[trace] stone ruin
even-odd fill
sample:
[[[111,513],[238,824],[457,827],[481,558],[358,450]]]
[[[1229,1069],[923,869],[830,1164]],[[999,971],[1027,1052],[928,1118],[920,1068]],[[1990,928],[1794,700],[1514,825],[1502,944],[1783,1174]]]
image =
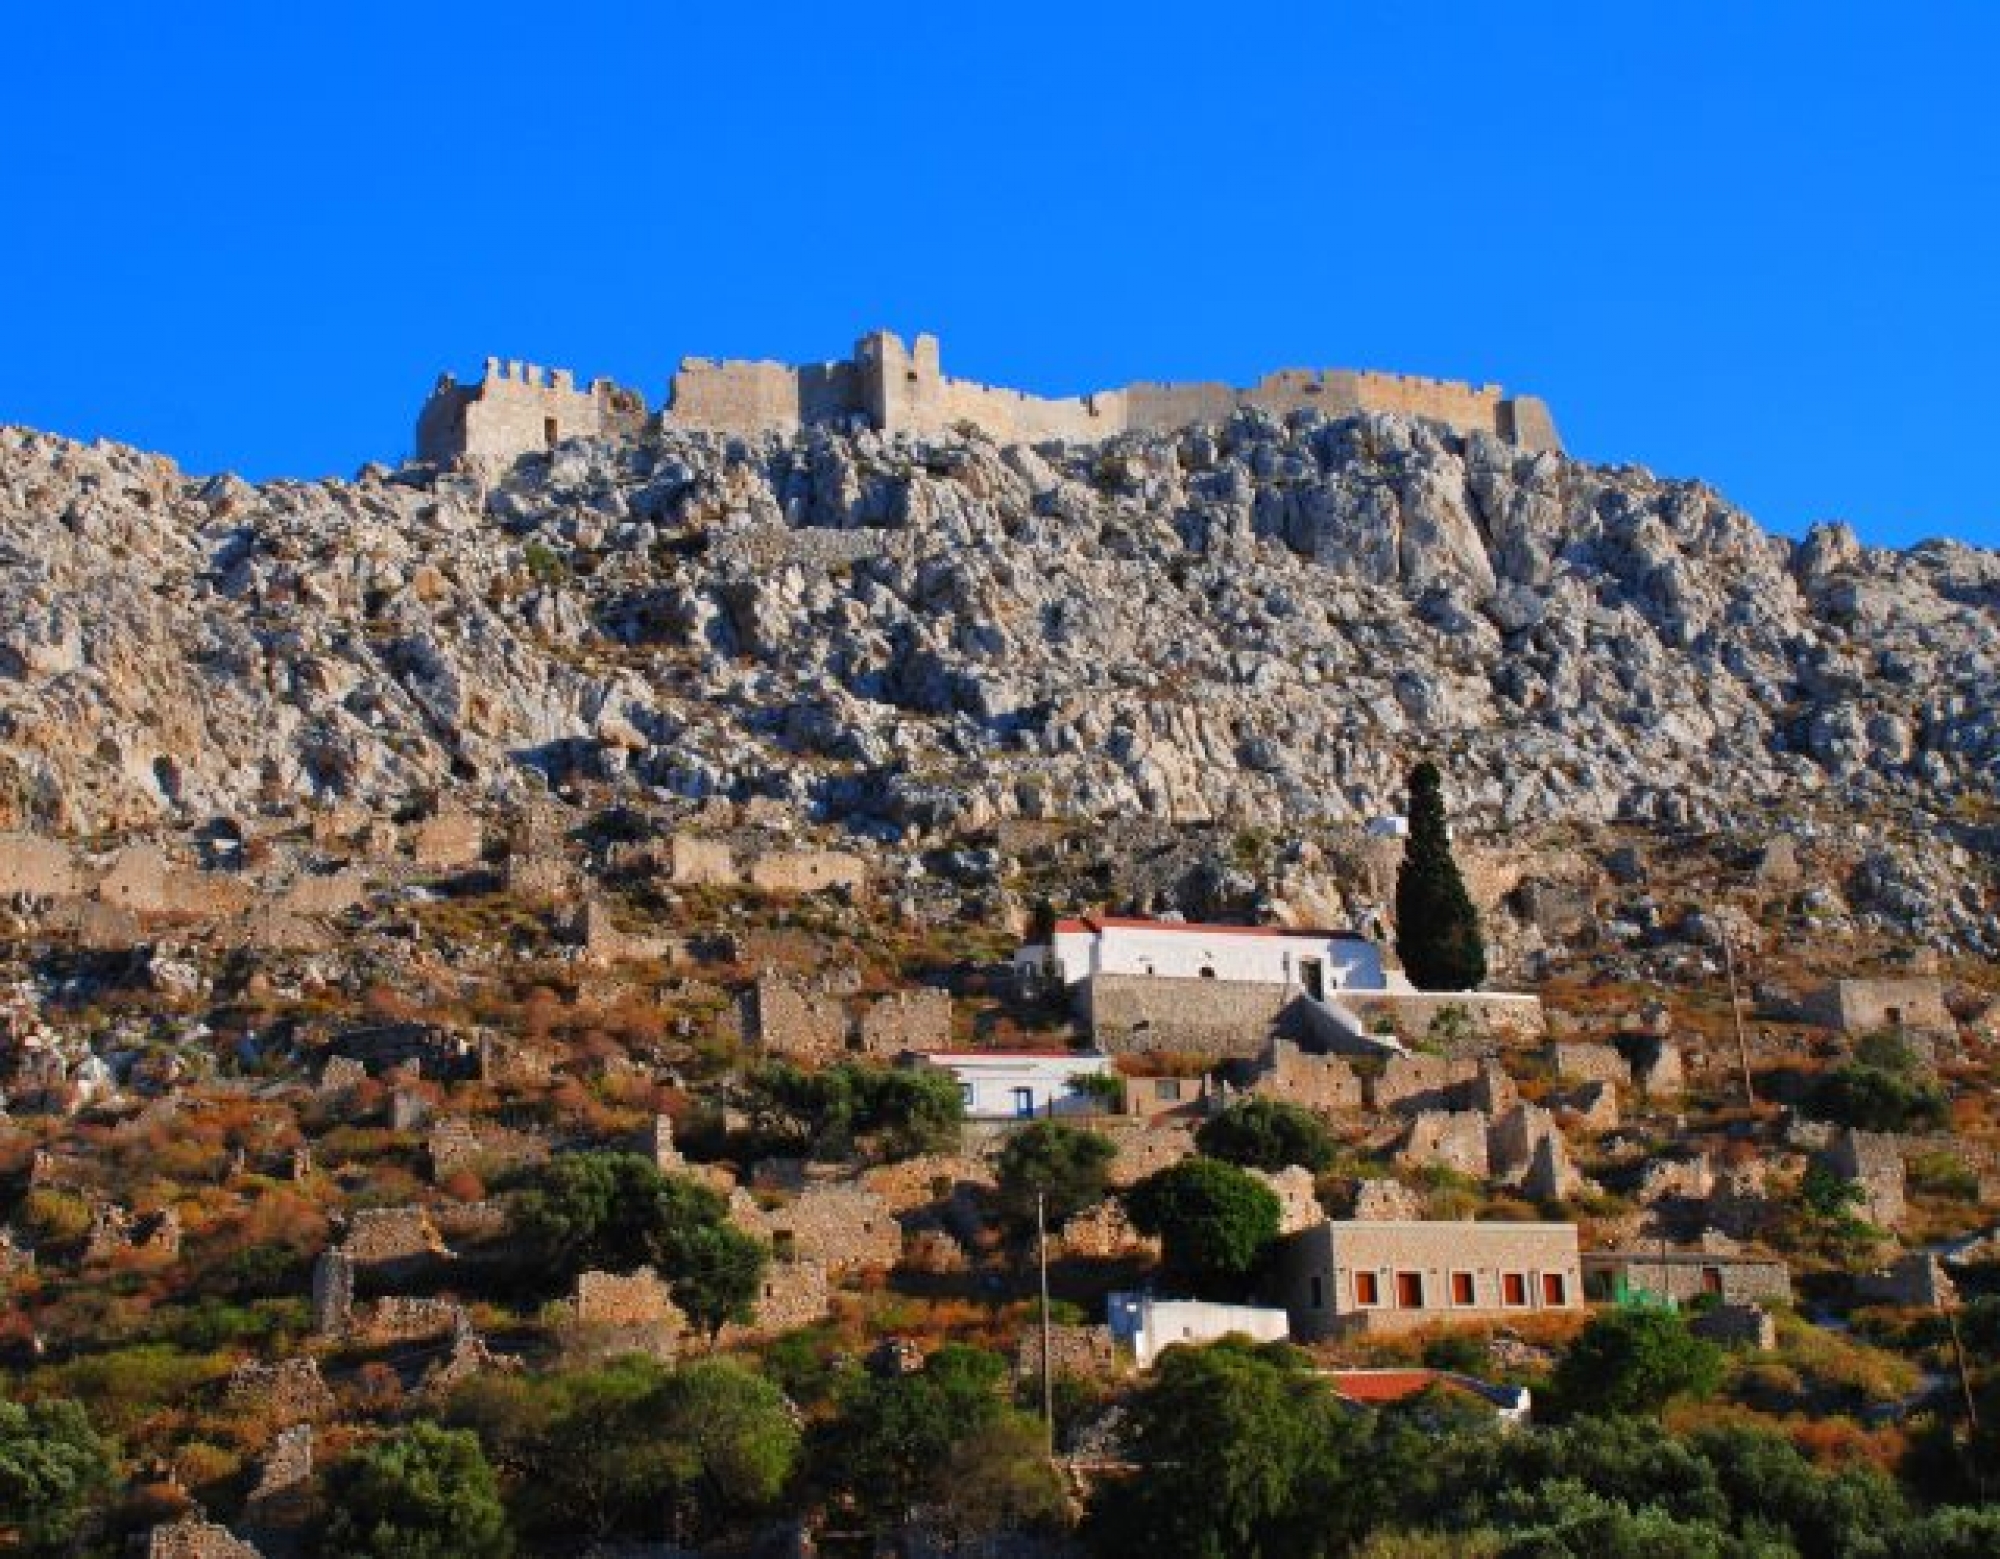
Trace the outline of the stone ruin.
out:
[[[952,1041],[952,1005],[948,992],[923,987],[893,992],[868,1000],[855,1012],[858,975],[852,969],[811,977],[768,972],[759,976],[744,998],[743,1014],[745,1041],[767,1054],[825,1063],[860,1054],[888,1059],[905,1053],[949,1049]]]
[[[1411,1167],[1437,1167],[1483,1180],[1490,1174],[1487,1117],[1476,1111],[1423,1110],[1417,1114],[1398,1153],[1398,1162]]]
[[[1125,1367],[1108,1325],[1052,1324],[1049,1328],[1049,1373],[1054,1377],[1072,1376],[1087,1379],[1102,1379],[1122,1372]],[[1022,1332],[1015,1354],[1015,1374],[1019,1379],[1036,1379],[1043,1373],[1042,1334],[1039,1325],[1031,1325]]]
[[[1508,396],[1498,387],[1365,370],[1282,368],[1243,388],[1217,382],[1140,382],[1074,397],[1050,398],[945,375],[937,337],[919,333],[908,345],[895,333],[879,329],[860,338],[848,359],[796,366],[766,361],[683,358],[673,376],[665,406],[651,419],[641,393],[600,378],[579,390],[573,373],[514,360],[487,359],[482,380],[463,386],[450,374],[440,376],[419,415],[415,438],[418,459],[443,466],[464,458],[497,464],[556,447],[564,438],[630,438],[652,425],[744,436],[788,435],[816,426],[935,436],[974,427],[1000,444],[1094,443],[1126,433],[1226,421],[1240,409],[1255,408],[1277,417],[1310,409],[1331,418],[1388,412],[1438,422],[1462,435],[1484,434],[1528,451],[1562,449],[1548,406],[1534,396]]]
[[[1107,1184],[1122,1190],[1195,1154],[1195,1126],[1181,1121],[1127,1123],[1115,1117],[1097,1121],[1092,1128],[1111,1139],[1117,1151],[1107,1171]]]
[[[1086,1260],[1112,1260],[1136,1256],[1157,1261],[1163,1248],[1158,1238],[1141,1233],[1132,1222],[1121,1200],[1108,1196],[1102,1201],[1073,1215],[1052,1236],[1052,1248],[1062,1257]]]
[[[172,1207],[144,1215],[136,1215],[114,1204],[101,1204],[94,1209],[84,1255],[86,1261],[102,1261],[127,1252],[164,1259],[178,1256],[183,1230],[178,1214]]]
[[[765,1210],[751,1194],[739,1189],[731,1196],[730,1217],[737,1225],[769,1242],[777,1262],[820,1262],[833,1271],[895,1265],[902,1258],[903,1229],[883,1196],[855,1185],[812,1185],[777,1208]]]
[[[1376,1178],[1363,1180],[1357,1185],[1351,1219],[1355,1221],[1421,1221],[1427,1216],[1425,1202],[1421,1193],[1395,1180]]]
[[[258,1479],[245,1500],[240,1523],[253,1534],[289,1532],[304,1525],[311,1513],[314,1460],[314,1432],[310,1423],[300,1422],[280,1431],[260,1465]]]
[[[1745,1347],[1756,1350],[1769,1350],[1776,1346],[1777,1332],[1775,1320],[1769,1311],[1758,1303],[1725,1301],[1690,1316],[1688,1327],[1693,1334],[1726,1347]]]
[[[1631,1067],[1617,1047],[1605,1044],[1556,1041],[1547,1046],[1546,1055],[1557,1076],[1567,1080],[1625,1085],[1633,1082]]]
[[[434,1123],[425,1141],[434,1180],[442,1181],[463,1171],[492,1172],[546,1162],[551,1152],[549,1143],[539,1135],[462,1117],[448,1117]]]
[[[324,1381],[317,1359],[307,1356],[266,1363],[248,1359],[234,1366],[224,1387],[224,1405],[236,1417],[255,1417],[288,1425],[311,1421],[329,1414],[336,1404],[332,1393]]]
[[[1867,1221],[1887,1230],[1899,1226],[1907,1212],[1904,1160],[1896,1136],[1843,1129],[1835,1134],[1824,1156],[1824,1163],[1836,1174],[1860,1188],[1862,1195],[1860,1213]]]
[[[452,1255],[426,1209],[416,1206],[393,1208],[365,1208],[351,1214],[338,1250],[351,1261],[356,1271],[379,1283],[391,1283],[419,1276],[450,1260]]]
[[[485,840],[482,823],[476,814],[455,808],[441,808],[415,826],[410,833],[410,849],[416,864],[426,869],[452,871],[477,866],[483,858]]]
[[[560,929],[565,938],[574,945],[581,960],[598,965],[678,958],[684,953],[684,943],[679,937],[636,935],[619,930],[607,905],[594,897],[587,898],[562,920]]]
[[[1303,1166],[1293,1165],[1276,1172],[1253,1170],[1249,1172],[1278,1197],[1280,1205],[1280,1235],[1290,1235],[1329,1221],[1317,1197],[1313,1174]]]
[[[661,1359],[673,1358],[690,1327],[686,1316],[674,1301],[669,1288],[651,1266],[643,1266],[628,1275],[590,1269],[578,1275],[573,1296],[567,1303],[569,1323],[603,1353],[642,1352]]]
[[[1957,1303],[1957,1287],[1936,1253],[1915,1251],[1904,1255],[1887,1267],[1862,1275],[1855,1280],[1855,1298],[1861,1304],[1903,1307],[1944,1308]]]
[[[327,1249],[317,1257],[312,1271],[310,1312],[313,1332],[323,1337],[343,1336],[351,1325],[355,1299],[355,1264],[352,1257],[340,1249]]]
[[[249,1543],[236,1538],[226,1527],[190,1516],[156,1528],[147,1535],[146,1559],[263,1559],[260,1550]]]
[[[751,888],[764,892],[798,894],[838,890],[854,894],[865,892],[868,878],[866,860],[848,852],[814,849],[755,849],[741,853],[727,840],[679,832],[669,841],[667,871],[673,885]]]
[[[1292,1103],[1322,1114],[1346,1113],[1362,1108],[1364,1096],[1361,1080],[1350,1062],[1342,1056],[1308,1053],[1293,1041],[1275,1037],[1248,1089],[1252,1095]]]

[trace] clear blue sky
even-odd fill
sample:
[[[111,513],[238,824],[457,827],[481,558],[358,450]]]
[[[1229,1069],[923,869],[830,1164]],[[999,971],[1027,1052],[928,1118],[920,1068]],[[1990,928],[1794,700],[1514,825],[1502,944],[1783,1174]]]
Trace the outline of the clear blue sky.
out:
[[[2000,92],[2000,5],[1596,1],[1585,3],[1047,4],[673,3],[129,4],[19,0],[0,59],[0,126],[12,155],[0,212],[0,419],[164,449],[191,470],[313,476],[405,453],[416,408],[440,368],[472,374],[488,352],[612,375],[659,398],[680,354],[832,358],[868,327],[938,331],[948,371],[1054,394],[1145,378],[1249,378],[1277,365],[1366,366],[1499,382],[1547,397],[1574,453],[1710,480],[1776,530],[1844,516],[1875,542],[1944,534],[2000,546]]]

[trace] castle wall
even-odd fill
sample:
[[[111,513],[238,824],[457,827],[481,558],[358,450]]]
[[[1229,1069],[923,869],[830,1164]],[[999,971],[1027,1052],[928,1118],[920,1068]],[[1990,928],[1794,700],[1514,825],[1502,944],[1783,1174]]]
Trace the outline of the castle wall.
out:
[[[643,397],[600,378],[579,391],[571,371],[489,358],[480,384],[461,387],[449,374],[442,376],[418,418],[417,458],[443,464],[457,457],[511,461],[527,451],[546,448],[572,437],[600,438],[638,432],[647,420]]]
[[[1309,408],[1335,418],[1372,410],[1430,419],[1464,432],[1483,431],[1532,450],[1562,448],[1546,406],[1534,397],[1506,398],[1498,387],[1370,371],[1289,369],[1273,373],[1244,389],[1213,381],[1187,384],[1144,383],[1078,397],[1052,398],[945,376],[936,337],[921,333],[908,345],[890,332],[864,336],[848,359],[801,367],[769,361],[684,358],[673,377],[662,421],[671,426],[738,435],[795,433],[803,427],[863,422],[885,432],[938,435],[969,423],[1000,443],[1095,442],[1132,430],[1162,430],[1225,419],[1243,405],[1282,415]],[[442,376],[418,421],[418,458],[441,463],[457,457],[509,459],[572,437],[606,437],[638,432],[647,422],[642,398],[601,379],[580,391],[569,372],[489,359],[482,383],[468,387]]]

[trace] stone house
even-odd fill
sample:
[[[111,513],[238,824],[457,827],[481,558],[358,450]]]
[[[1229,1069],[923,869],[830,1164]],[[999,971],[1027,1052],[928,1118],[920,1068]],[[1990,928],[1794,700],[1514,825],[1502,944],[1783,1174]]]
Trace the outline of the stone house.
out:
[[[1570,1223],[1520,1223],[1349,1221],[1324,1223],[1291,1236],[1281,1247],[1280,1285],[1296,1336],[1305,1341],[1353,1332],[1392,1332],[1460,1321],[1493,1321],[1544,1311],[1577,1311],[1584,1303],[1577,1231]]]
[[[1727,1303],[1768,1302],[1790,1303],[1792,1293],[1788,1269],[1781,1259],[1732,1252],[1667,1250],[1637,1248],[1586,1252],[1581,1257],[1586,1296],[1593,1300],[1610,1303],[1638,1290],[1682,1303],[1709,1296]]]
[[[1806,1015],[1812,1022],[1847,1033],[1861,1033],[1889,1029],[1953,1031],[1956,1023],[1945,1003],[1942,982],[1934,976],[1834,981],[1810,995],[1804,1004]]]
[[[730,1218],[739,1226],[769,1242],[776,1262],[819,1262],[834,1270],[892,1266],[903,1256],[902,1226],[881,1195],[854,1185],[814,1185],[777,1207],[766,1209],[740,1187],[731,1197]]]

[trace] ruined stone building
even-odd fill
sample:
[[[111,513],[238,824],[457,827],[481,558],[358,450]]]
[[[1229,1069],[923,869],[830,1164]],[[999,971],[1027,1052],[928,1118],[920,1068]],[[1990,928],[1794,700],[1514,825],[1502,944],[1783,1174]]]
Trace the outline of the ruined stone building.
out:
[[[1359,370],[1282,369],[1240,389],[1220,382],[1144,383],[1067,398],[1048,398],[944,375],[937,337],[922,333],[908,346],[892,332],[875,331],[859,340],[850,359],[800,366],[764,361],[683,358],[658,419],[663,426],[741,435],[793,433],[810,426],[869,427],[888,433],[942,434],[970,425],[1002,443],[1095,442],[1120,434],[1223,420],[1241,406],[1282,414],[1311,408],[1332,417],[1387,411],[1440,422],[1461,433],[1482,432],[1531,450],[1562,449],[1547,405],[1533,396],[1507,396],[1499,387]],[[643,395],[600,378],[579,391],[570,372],[489,358],[481,382],[461,386],[449,373],[441,377],[419,418],[416,445],[420,460],[444,463],[461,456],[508,460],[572,437],[615,437],[641,431],[649,422]]]

